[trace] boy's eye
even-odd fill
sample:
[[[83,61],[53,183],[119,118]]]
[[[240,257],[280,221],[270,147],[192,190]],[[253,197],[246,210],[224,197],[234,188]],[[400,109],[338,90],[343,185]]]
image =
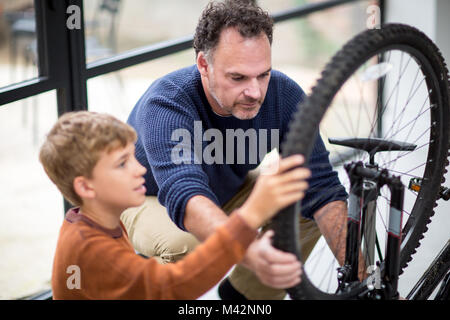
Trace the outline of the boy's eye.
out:
[[[118,167],[123,168],[126,166],[126,160],[122,161],[118,166]]]

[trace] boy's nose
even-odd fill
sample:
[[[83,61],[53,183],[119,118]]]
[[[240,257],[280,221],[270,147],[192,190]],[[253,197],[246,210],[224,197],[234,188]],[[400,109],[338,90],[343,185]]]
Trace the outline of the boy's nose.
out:
[[[139,163],[138,164],[139,169],[138,167],[140,174],[140,175],[144,175],[147,171],[147,169]]]
[[[143,166],[141,165],[137,159],[134,159],[135,165],[135,171],[137,176],[143,176],[147,171],[147,169]]]

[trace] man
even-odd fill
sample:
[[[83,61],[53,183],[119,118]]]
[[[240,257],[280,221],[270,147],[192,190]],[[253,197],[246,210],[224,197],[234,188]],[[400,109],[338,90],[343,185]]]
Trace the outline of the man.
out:
[[[212,2],[204,10],[198,24],[194,39],[196,65],[176,71],[154,82],[132,110],[128,122],[137,130],[136,157],[148,169],[146,174],[147,200],[143,206],[123,212],[122,219],[136,250],[146,255],[156,256],[164,263],[176,261],[190,250],[200,241],[204,241],[216,228],[228,219],[227,214],[242,204],[252,187],[265,152],[279,145],[286,135],[291,118],[304,94],[300,87],[285,75],[271,68],[271,50],[273,22],[267,13],[255,5],[226,0],[222,2]],[[343,257],[342,247],[346,217],[346,194],[328,160],[328,154],[321,139],[317,135],[310,162],[312,176],[309,180],[310,187],[303,200],[303,218],[300,224],[302,253],[305,260],[322,233],[337,257],[342,261]],[[287,282],[296,271],[293,256],[269,246],[257,239],[249,247],[243,261],[220,286],[219,293],[222,299],[283,299]]]

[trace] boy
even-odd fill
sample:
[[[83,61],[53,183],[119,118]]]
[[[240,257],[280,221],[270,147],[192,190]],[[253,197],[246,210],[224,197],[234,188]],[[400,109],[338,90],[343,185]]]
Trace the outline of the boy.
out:
[[[257,229],[280,209],[301,199],[307,187],[306,180],[310,174],[308,169],[296,168],[304,162],[302,156],[292,156],[273,164],[271,170],[276,173],[260,175],[253,191],[243,206],[231,214],[227,222],[217,228],[216,232],[190,254],[176,263],[164,265],[158,263],[155,258],[146,259],[136,254],[128,239],[126,231],[120,220],[121,213],[127,208],[141,205],[145,198],[144,175],[147,171],[134,157],[135,131],[128,125],[109,115],[82,111],[64,114],[53,127],[40,150],[40,160],[47,174],[69,202],[76,206],[67,212],[65,220],[61,228],[53,264],[52,285],[54,299],[196,299],[214,286],[244,255],[245,250],[257,235]],[[293,254],[281,253],[289,264],[286,270],[285,288],[299,283],[301,273],[300,262],[292,264],[296,258]],[[263,236],[268,245],[273,232],[268,232]]]

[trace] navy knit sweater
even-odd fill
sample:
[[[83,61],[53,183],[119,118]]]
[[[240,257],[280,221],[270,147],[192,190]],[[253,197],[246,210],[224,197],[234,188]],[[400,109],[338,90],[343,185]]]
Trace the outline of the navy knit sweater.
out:
[[[146,181],[147,195],[157,195],[160,203],[167,208],[171,218],[180,229],[185,230],[183,223],[186,203],[192,197],[196,195],[206,196],[220,206],[224,205],[241,187],[248,172],[258,166],[265,152],[280,146],[288,130],[288,124],[299,103],[304,97],[302,89],[292,80],[280,72],[273,70],[265,99],[257,116],[249,120],[240,120],[232,116],[222,117],[213,112],[206,98],[197,67],[194,65],[169,74],[155,81],[136,104],[129,117],[128,123],[135,128],[138,134],[136,145],[136,156],[139,162],[147,168]],[[312,173],[309,183],[310,187],[302,201],[302,215],[311,219],[314,212],[328,202],[346,199],[347,195],[336,174],[331,168],[322,139],[318,136],[315,143],[309,163]],[[240,141],[229,133],[246,134],[246,139]]]

